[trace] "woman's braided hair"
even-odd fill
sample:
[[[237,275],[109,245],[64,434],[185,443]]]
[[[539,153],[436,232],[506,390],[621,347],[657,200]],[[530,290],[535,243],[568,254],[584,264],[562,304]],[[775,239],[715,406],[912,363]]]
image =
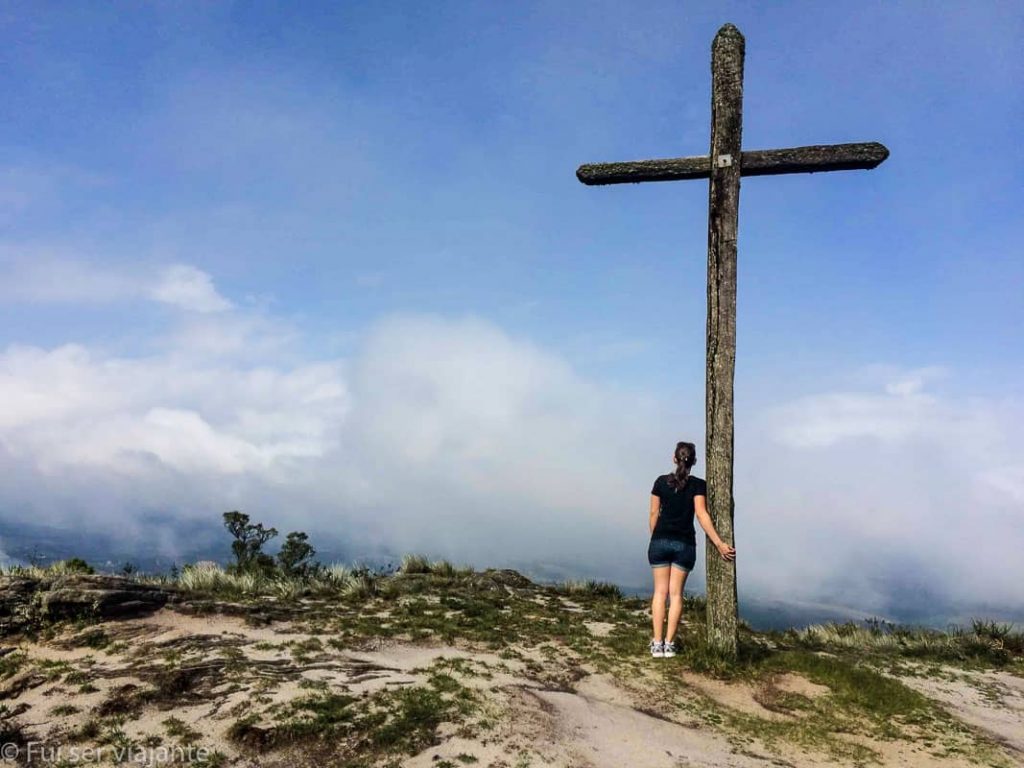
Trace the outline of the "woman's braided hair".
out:
[[[677,491],[684,487],[690,474],[691,469],[696,462],[696,447],[693,443],[685,442],[678,442],[674,451],[677,464],[674,473],[670,474],[667,481],[669,486]]]

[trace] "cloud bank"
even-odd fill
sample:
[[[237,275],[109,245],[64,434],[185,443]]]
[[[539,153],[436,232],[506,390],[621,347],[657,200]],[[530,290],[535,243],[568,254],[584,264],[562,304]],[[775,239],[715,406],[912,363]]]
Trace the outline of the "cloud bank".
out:
[[[482,567],[524,562],[570,565],[588,576],[646,584],[647,495],[654,476],[667,470],[672,444],[683,437],[701,443],[701,403],[680,408],[667,393],[628,391],[583,376],[561,357],[480,317],[398,314],[380,318],[361,333],[358,348],[345,358],[308,360],[294,354],[296,330],[272,316],[239,307],[221,296],[207,273],[181,265],[155,271],[122,293],[175,308],[159,347],[136,355],[114,354],[76,342],[49,347],[11,345],[0,353],[0,501],[5,515],[144,536],[140,515],[158,512],[182,520],[215,520],[227,509],[240,508],[275,526],[331,531],[353,544],[434,553]],[[934,389],[955,374],[937,365],[913,369],[875,367],[862,375],[874,385],[786,401],[737,421],[737,568],[744,591],[781,598],[839,598],[864,609],[888,606],[894,578],[943,595],[1020,605],[1024,465],[1013,439],[1024,423],[1020,402],[979,398],[955,399]]]
[[[758,415],[756,428],[769,438],[766,458],[753,460],[742,471],[746,493],[756,511],[776,521],[780,530],[772,537],[779,568],[760,577],[771,589],[810,596],[822,589],[855,605],[885,605],[896,582],[917,584],[923,600],[939,594],[958,600],[1022,606],[1024,595],[1018,586],[1024,570],[1016,553],[1024,543],[1020,525],[1024,511],[1024,461],[1016,437],[1024,423],[1024,404],[1011,398],[959,397],[925,390],[928,383],[953,375],[938,366],[904,370],[875,366],[876,389],[820,393],[781,404]]]
[[[185,264],[174,264],[149,268],[129,267],[118,270],[70,258],[44,250],[7,247],[0,249],[0,261],[9,277],[0,289],[0,297],[7,301],[34,304],[60,303],[77,304],[99,304],[131,300],[154,301],[186,312],[207,313],[222,312],[231,308],[232,304],[217,292],[209,275],[193,266]]]
[[[365,332],[359,351],[348,359],[289,362],[290,330],[273,318],[225,306],[216,316],[192,317],[220,302],[208,276],[174,268],[175,284],[190,290],[149,293],[154,301],[172,299],[182,312],[167,330],[161,350],[139,356],[116,356],[75,342],[50,348],[12,344],[0,354],[0,448],[4,509],[65,523],[87,513],[91,525],[138,534],[133,517],[140,511],[162,511],[185,518],[214,519],[225,509],[239,507],[271,522],[339,531],[343,538],[407,549],[427,549],[482,563],[526,556],[558,558],[567,545],[584,553],[592,543],[610,552],[621,535],[638,536],[637,553],[642,554],[644,488],[654,452],[636,449],[659,423],[659,407],[652,398],[604,388],[579,376],[562,359],[479,318],[397,314],[380,320]],[[629,474],[643,479],[638,494]]]

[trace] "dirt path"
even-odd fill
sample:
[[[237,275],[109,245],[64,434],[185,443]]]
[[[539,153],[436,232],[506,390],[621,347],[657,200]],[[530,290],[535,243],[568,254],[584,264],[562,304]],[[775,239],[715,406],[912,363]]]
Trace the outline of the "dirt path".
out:
[[[911,675],[894,676],[906,685],[939,702],[962,721],[976,728],[1003,746],[1013,755],[1020,765],[1024,765],[1024,679],[1004,671],[967,671],[942,665],[940,678]],[[924,665],[915,665],[916,669],[924,671]]]
[[[20,645],[28,660],[0,685],[0,703],[15,715],[25,738],[82,744],[103,737],[87,727],[100,713],[123,713],[122,737],[138,743],[188,739],[223,752],[226,766],[286,765],[295,758],[274,749],[254,752],[227,737],[231,727],[247,714],[272,725],[274,709],[318,690],[363,699],[385,692],[427,684],[438,663],[484,703],[480,710],[491,726],[470,736],[454,724],[440,723],[434,744],[401,761],[411,768],[469,764],[501,768],[549,765],[558,768],[678,768],[682,766],[824,766],[837,764],[834,759],[787,744],[770,749],[755,737],[738,739],[682,707],[665,705],[652,693],[658,659],[643,659],[642,673],[620,681],[563,651],[553,655],[537,648],[515,648],[513,653],[483,652],[467,646],[391,641],[377,648],[342,648],[283,623],[257,628],[231,616],[196,617],[166,608],[147,618],[101,624],[59,636],[48,643]],[[1024,680],[1000,672],[968,673],[944,667],[945,680],[906,675],[898,678],[1004,746],[1008,765],[1024,765]],[[797,717],[765,708],[763,692],[747,684],[716,681],[680,668],[676,683],[682,696],[768,723],[783,724]],[[940,756],[919,745],[849,737],[876,751],[883,766],[966,768],[974,764],[963,754]],[[829,689],[793,673],[775,678],[774,687],[810,698],[829,696]],[[168,686],[167,671],[189,673],[158,697],[140,698],[141,693]],[[608,632],[608,626],[595,624],[594,634]]]

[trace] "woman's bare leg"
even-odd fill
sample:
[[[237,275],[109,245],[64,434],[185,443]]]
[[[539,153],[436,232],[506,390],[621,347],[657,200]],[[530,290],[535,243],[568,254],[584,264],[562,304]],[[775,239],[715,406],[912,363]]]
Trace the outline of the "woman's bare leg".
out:
[[[678,568],[670,566],[671,573],[668,586],[668,594],[670,602],[668,614],[668,624],[665,637],[665,642],[670,642],[674,639],[678,624],[681,618],[683,606],[683,589],[688,573]]]
[[[652,568],[654,583],[654,593],[652,601],[652,608],[653,638],[655,642],[660,642],[664,639],[662,633],[665,620],[666,598],[669,592],[669,573],[671,566],[666,567]]]

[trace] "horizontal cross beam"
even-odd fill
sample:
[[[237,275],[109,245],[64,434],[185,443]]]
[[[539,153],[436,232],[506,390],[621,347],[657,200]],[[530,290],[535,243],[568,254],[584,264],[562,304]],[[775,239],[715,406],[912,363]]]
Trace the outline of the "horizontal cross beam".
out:
[[[740,160],[741,176],[757,176],[875,168],[889,156],[888,148],[877,142],[817,145],[771,150],[742,151]],[[586,164],[579,167],[576,174],[580,182],[589,185],[599,185],[710,178],[711,157],[700,156],[615,163]]]

